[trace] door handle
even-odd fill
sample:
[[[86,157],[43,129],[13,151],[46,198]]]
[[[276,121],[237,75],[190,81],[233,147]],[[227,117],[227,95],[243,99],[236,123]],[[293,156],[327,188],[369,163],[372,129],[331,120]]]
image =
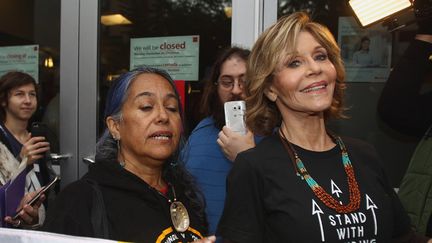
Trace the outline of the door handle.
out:
[[[69,153],[65,154],[59,154],[51,153],[50,156],[51,159],[54,160],[58,161],[63,160],[65,160],[73,157],[72,154]]]
[[[87,164],[93,164],[95,163],[94,156],[90,156],[82,158],[82,161]]]

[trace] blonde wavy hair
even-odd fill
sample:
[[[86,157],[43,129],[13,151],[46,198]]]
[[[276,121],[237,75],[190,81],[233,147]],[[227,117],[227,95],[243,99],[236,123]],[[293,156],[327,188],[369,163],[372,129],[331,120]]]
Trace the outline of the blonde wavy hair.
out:
[[[345,109],[343,102],[344,91],[346,87],[345,80],[345,71],[343,62],[340,55],[340,49],[328,28],[318,23],[312,21],[306,12],[297,12],[281,18],[264,32],[259,37],[253,47],[247,63],[247,69],[246,104],[247,108],[246,121],[248,128],[258,135],[269,135],[273,132],[274,128],[280,125],[281,121],[281,116],[279,111],[274,102],[268,99],[265,93],[266,89],[270,86],[273,80],[273,76],[287,59],[294,53],[299,33],[303,31],[307,31],[327,50],[329,59],[335,67],[337,74],[335,89],[331,106],[324,113],[325,121],[329,118],[345,118],[343,112]]]

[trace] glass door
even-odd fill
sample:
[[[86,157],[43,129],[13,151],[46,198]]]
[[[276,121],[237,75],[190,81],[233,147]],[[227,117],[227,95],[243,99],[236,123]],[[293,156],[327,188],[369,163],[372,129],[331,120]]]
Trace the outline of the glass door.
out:
[[[47,138],[50,143],[51,153],[56,154],[60,153],[59,103],[60,91],[60,60],[61,56],[60,52],[60,2],[56,0],[19,0],[15,1],[0,1],[0,76],[10,71],[18,71],[26,73],[32,76],[38,84],[38,102],[36,111],[28,122],[28,127],[34,122],[41,122],[46,124],[47,131],[45,133]],[[61,159],[54,159],[52,167],[56,174],[60,174],[60,164]],[[36,172],[40,169],[37,163],[35,165]]]
[[[206,79],[211,66],[218,52],[232,43],[245,47],[251,47],[258,33],[276,17],[263,18],[263,9],[275,8],[275,0],[270,0],[265,6],[263,0],[244,1],[236,0],[204,0],[200,1],[182,0],[61,0],[61,61],[62,65],[60,83],[60,155],[68,157],[62,165],[63,186],[79,178],[86,173],[88,165],[93,159],[96,141],[103,128],[104,97],[113,80],[120,74],[130,69],[131,39],[160,38],[183,38],[187,36],[199,36],[199,61],[197,65],[198,72],[196,78],[183,81],[183,92],[187,126],[186,134],[191,131],[199,121],[200,117],[196,114],[202,89],[202,81]],[[110,21],[109,16],[120,16],[120,22]]]
[[[163,51],[164,45],[169,45],[173,43],[186,43],[185,49],[192,45],[188,41],[199,49],[194,55],[196,62],[192,62],[193,67],[196,71],[190,76],[182,78],[175,78],[183,71],[178,68],[165,68],[176,80],[184,99],[187,133],[191,131],[200,120],[199,114],[197,114],[202,87],[202,81],[206,79],[211,66],[218,52],[231,44],[232,0],[202,0],[198,1],[184,0],[128,0],[124,1],[110,0],[100,0],[100,6],[99,43],[98,47],[100,51],[98,59],[99,66],[98,103],[98,131],[100,135],[104,126],[103,115],[105,95],[113,80],[121,74],[133,68],[134,64],[142,60],[134,60],[134,47],[145,48],[151,45],[158,47],[157,52],[153,50],[151,59],[163,62],[166,61],[173,65],[186,62],[187,57],[167,56],[176,54],[169,54],[168,51]],[[147,55],[145,51],[139,54]],[[176,60],[166,60],[172,58]]]

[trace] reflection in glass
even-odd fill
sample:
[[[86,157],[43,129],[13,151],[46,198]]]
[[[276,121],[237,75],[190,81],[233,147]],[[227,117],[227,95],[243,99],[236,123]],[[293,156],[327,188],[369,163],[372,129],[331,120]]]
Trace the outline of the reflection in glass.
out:
[[[129,0],[125,1],[107,0],[100,1],[101,8],[100,12],[101,16],[113,14],[120,14],[129,20],[132,24],[113,25],[109,26],[101,24],[100,29],[99,90],[99,106],[99,135],[103,128],[103,112],[106,93],[112,81],[120,74],[128,70],[130,65],[130,38],[200,35],[199,71],[199,80],[187,80],[186,85],[186,103],[185,107],[187,131],[192,130],[200,118],[196,113],[201,93],[201,82],[205,77],[219,50],[229,45],[231,40],[231,17],[230,13],[231,1],[223,0],[202,0],[198,1],[182,0]]]

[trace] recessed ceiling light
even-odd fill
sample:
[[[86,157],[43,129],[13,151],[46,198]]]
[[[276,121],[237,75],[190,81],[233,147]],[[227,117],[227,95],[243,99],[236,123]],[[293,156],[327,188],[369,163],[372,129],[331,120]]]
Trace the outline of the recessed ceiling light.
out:
[[[125,17],[121,14],[112,14],[110,15],[102,15],[101,18],[101,23],[104,25],[108,26],[119,25],[123,25],[132,24],[132,22],[130,21]]]

